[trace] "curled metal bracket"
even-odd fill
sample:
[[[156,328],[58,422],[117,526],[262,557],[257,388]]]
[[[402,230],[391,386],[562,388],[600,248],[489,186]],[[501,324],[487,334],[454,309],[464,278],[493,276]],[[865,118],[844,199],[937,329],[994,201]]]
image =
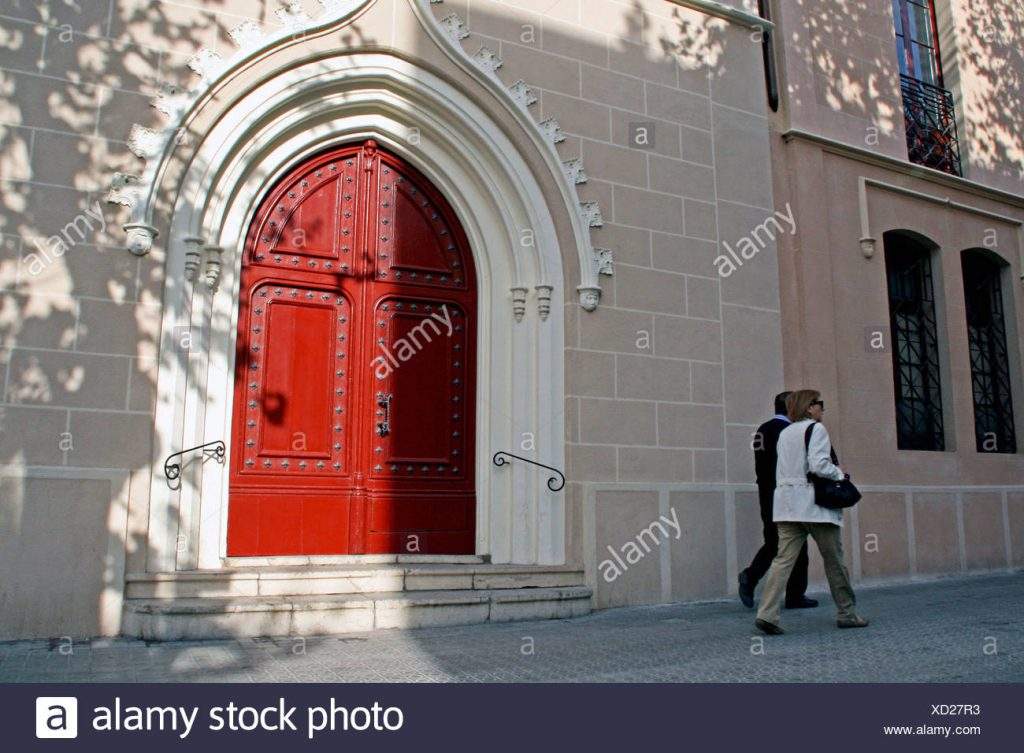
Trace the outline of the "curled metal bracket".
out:
[[[171,463],[174,458],[179,458],[189,453],[202,450],[204,457],[214,457],[219,463],[223,463],[226,453],[226,447],[224,441],[219,440],[177,452],[167,457],[164,464],[164,470],[169,488],[175,490],[180,488],[181,461]]]
[[[564,487],[566,483],[566,477],[562,472],[555,468],[503,451],[498,451],[493,457],[493,462],[495,466],[501,466],[505,465],[509,462],[506,458],[513,458],[546,469],[558,475],[549,477],[547,481],[548,489],[554,492],[561,491]]]

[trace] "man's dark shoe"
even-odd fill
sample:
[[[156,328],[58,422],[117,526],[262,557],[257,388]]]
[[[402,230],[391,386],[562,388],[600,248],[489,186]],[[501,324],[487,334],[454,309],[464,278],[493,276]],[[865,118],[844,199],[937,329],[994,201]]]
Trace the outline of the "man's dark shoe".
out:
[[[785,609],[804,609],[817,607],[819,604],[818,600],[813,599],[806,597],[801,597],[797,600],[786,600],[785,605]]]
[[[749,577],[746,571],[741,571],[738,577],[738,589],[739,597],[744,606],[751,608],[754,604],[754,587],[750,582]]]
[[[845,618],[841,618],[837,620],[837,627],[842,628],[861,628],[869,626],[869,621],[858,616],[853,617]]]
[[[769,635],[780,635],[786,633],[780,626],[761,619],[755,619],[755,626],[763,632]]]

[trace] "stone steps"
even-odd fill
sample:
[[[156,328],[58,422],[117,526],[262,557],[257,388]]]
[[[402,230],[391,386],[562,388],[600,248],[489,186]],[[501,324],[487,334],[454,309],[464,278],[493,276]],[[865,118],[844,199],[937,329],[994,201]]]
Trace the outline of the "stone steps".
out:
[[[349,593],[277,596],[259,595],[219,597],[132,598],[125,601],[123,628],[124,635],[151,640],[182,640],[274,636],[302,636],[333,635],[382,629],[431,627],[538,619],[557,619],[581,616],[590,612],[592,590],[582,585],[523,588],[468,588],[456,590],[385,591],[370,593]]]
[[[366,562],[343,565],[282,565],[266,567],[244,567],[163,573],[130,574],[126,576],[126,600],[147,599],[227,598],[391,593],[395,592],[518,589],[578,586],[585,584],[584,571],[569,567],[498,565],[482,563],[433,562],[384,563]]]

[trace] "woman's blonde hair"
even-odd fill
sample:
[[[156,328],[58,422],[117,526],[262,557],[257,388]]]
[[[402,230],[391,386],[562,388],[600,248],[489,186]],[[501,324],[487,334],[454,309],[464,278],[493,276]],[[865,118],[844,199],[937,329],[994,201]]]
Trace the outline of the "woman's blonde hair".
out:
[[[805,390],[793,391],[786,399],[787,414],[789,419],[794,422],[807,418],[808,411],[812,404],[820,400],[821,396],[820,392],[816,390]]]

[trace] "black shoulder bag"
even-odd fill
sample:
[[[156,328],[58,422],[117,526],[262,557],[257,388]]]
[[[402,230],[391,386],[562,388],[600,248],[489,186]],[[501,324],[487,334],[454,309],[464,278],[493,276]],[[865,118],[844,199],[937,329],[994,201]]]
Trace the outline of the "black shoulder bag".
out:
[[[828,509],[842,509],[854,506],[863,496],[849,478],[848,474],[843,480],[838,481],[818,476],[809,472],[806,479],[813,484],[816,504]],[[817,422],[812,422],[807,428],[805,434],[805,454],[807,456],[809,468],[809,445],[813,429]],[[831,455],[833,463],[838,464],[838,458],[833,448]]]

